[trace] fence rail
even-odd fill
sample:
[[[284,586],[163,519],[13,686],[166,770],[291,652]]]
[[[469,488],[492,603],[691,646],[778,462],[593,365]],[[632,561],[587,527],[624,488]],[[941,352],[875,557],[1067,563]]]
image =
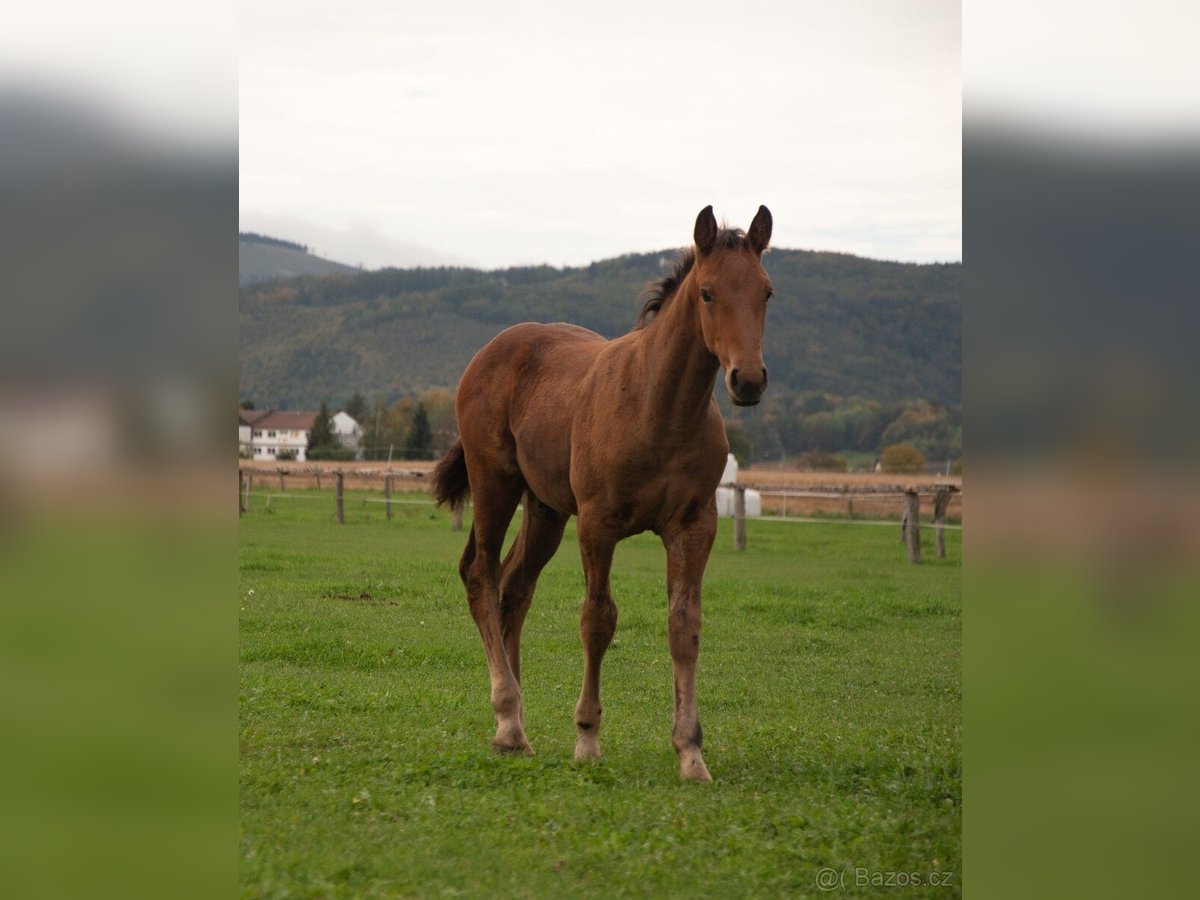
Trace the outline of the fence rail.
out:
[[[900,542],[906,546],[910,563],[921,563],[921,529],[933,528],[937,558],[945,558],[944,531],[962,531],[962,524],[946,521],[951,505],[956,503],[961,517],[962,489],[955,484],[939,483],[915,486],[855,484],[832,485],[827,488],[785,488],[747,483],[723,486],[734,488],[733,534],[735,549],[744,550],[747,543],[745,492],[748,488],[758,491],[761,497],[778,499],[778,515],[761,516],[757,521],[772,523],[832,523],[900,527]],[[239,516],[250,510],[255,482],[278,483],[278,492],[263,495],[268,510],[272,501],[298,499],[328,502],[325,498],[286,493],[287,479],[303,480],[308,487],[314,480],[317,490],[324,490],[324,484],[333,481],[336,521],[344,525],[345,481],[349,475],[370,489],[381,489],[384,496],[359,498],[363,507],[369,504],[383,504],[387,520],[392,520],[392,504],[434,506],[430,499],[400,498],[394,496],[397,478],[412,493],[426,489],[428,471],[423,469],[343,469],[312,466],[266,468],[239,466]],[[844,517],[788,516],[788,500],[810,500],[845,502],[846,510]],[[862,518],[862,514],[869,505],[898,506],[899,520]],[[462,529],[463,508],[468,502],[452,507],[452,529]],[[932,522],[921,522],[922,499],[931,507]]]

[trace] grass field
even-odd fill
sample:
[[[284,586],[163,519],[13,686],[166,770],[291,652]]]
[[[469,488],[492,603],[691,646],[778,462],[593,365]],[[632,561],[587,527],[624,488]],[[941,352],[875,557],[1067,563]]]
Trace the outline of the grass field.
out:
[[[494,730],[483,651],[454,568],[466,534],[450,532],[448,515],[422,505],[402,505],[388,523],[380,505],[349,494],[345,527],[335,524],[330,494],[291,490],[268,509],[260,495],[241,522],[241,876],[243,896],[818,896],[818,871],[833,868],[851,895],[957,896],[961,892],[960,535],[947,533],[948,559],[910,567],[893,529],[842,524],[748,524],[749,547],[738,555],[723,520],[706,578],[698,691],[712,785],[681,784],[670,742],[672,682],[666,639],[664,553],[653,534],[627,540],[617,550],[612,586],[621,617],[602,675],[604,760],[589,765],[573,761],[573,712],[583,668],[576,620],[583,587],[573,526],[543,577],[526,625],[522,670],[528,736],[538,754],[532,758],[497,757],[488,747]]]

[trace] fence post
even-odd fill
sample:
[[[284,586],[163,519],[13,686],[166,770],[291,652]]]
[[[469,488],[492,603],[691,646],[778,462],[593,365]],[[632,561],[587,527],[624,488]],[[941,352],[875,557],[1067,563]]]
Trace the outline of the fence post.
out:
[[[251,489],[253,478],[253,469],[246,471],[245,492],[245,509],[249,512],[251,497]]]
[[[315,467],[315,472],[316,485],[319,492],[322,489],[321,478],[321,472],[320,467]]]
[[[285,490],[284,477],[284,470],[281,468],[277,468],[277,472],[279,479],[279,488],[282,493]]]
[[[934,500],[934,513],[936,553],[938,559],[946,559],[944,528],[946,513],[951,496],[956,489],[952,486],[945,486],[939,488]]]
[[[393,515],[391,498],[392,492],[392,477],[390,474],[385,476],[384,483],[384,492],[386,513],[386,517],[388,521],[392,520]]]
[[[336,510],[337,520],[339,524],[344,524],[344,478],[342,470],[336,471]]]
[[[452,509],[452,531],[460,531],[463,526],[463,509],[464,505],[462,500],[453,504]]]
[[[239,481],[238,497],[239,511],[239,516],[241,516],[245,511],[243,496],[243,486],[245,479],[245,475],[242,469],[239,467],[238,473]]]
[[[921,543],[919,512],[919,494],[915,488],[909,487],[905,492],[905,498],[904,531],[907,541],[908,556],[910,563],[917,564],[921,563]]]
[[[733,529],[735,549],[741,551],[745,549],[746,545],[745,520],[745,485],[734,484],[734,510]]]

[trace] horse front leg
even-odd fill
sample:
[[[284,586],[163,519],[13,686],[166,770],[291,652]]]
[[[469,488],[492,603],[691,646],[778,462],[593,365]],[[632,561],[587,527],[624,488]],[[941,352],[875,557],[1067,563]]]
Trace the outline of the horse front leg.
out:
[[[703,736],[698,714],[695,681],[701,629],[701,588],[703,575],[715,536],[717,519],[714,501],[697,519],[664,532],[663,540],[667,553],[669,612],[668,634],[674,674],[674,722],[672,744],[679,757],[681,779],[712,782],[701,752]]]
[[[602,660],[615,632],[617,609],[611,595],[609,579],[616,537],[588,518],[582,510],[579,517],[578,535],[586,582],[586,594],[581,608],[580,636],[584,654],[584,671],[581,692],[575,712],[577,735],[575,759],[600,759],[599,734],[602,710],[600,702],[600,675]]]

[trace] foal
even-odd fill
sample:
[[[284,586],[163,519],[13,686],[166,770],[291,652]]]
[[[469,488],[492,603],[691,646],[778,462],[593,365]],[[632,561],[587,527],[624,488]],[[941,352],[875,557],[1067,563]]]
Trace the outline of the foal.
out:
[[[670,649],[673,661],[675,710],[672,743],[679,757],[681,778],[712,781],[701,754],[702,734],[696,704],[695,671],[701,631],[701,581],[717,527],[715,492],[727,458],[728,441],[713,392],[719,367],[726,369],[725,385],[735,405],[757,405],[768,383],[761,351],[766,305],[773,289],[760,261],[773,229],[771,213],[761,206],[748,231],[719,229],[711,205],[700,212],[694,227],[694,246],[676,264],[674,273],[654,284],[635,330],[610,342],[592,331],[568,324],[521,324],[507,329],[479,351],[465,371],[455,399],[459,438],[434,470],[434,492],[439,503],[459,504],[471,492],[475,517],[459,569],[486,653],[497,728],[495,750],[533,753],[525,734],[520,678],[520,637],[539,574],[558,548],[569,516],[575,515],[586,584],[580,624],[585,667],[576,711],[576,758],[599,758],[601,662],[615,631],[617,613],[608,578],[616,544],[625,537],[649,530],[660,536],[667,553]],[[519,535],[502,562],[502,541],[519,502],[525,508]]]

